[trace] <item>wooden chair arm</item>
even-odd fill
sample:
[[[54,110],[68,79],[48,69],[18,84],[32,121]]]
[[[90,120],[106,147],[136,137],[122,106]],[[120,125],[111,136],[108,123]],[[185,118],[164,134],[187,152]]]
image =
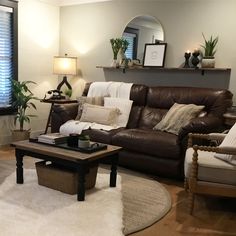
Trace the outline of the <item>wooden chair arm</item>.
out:
[[[202,146],[194,145],[193,147],[194,151],[198,152],[196,151],[200,150],[203,151],[214,152],[223,154],[236,155],[236,147],[221,147],[217,146],[219,147],[207,146]]]
[[[189,133],[188,136],[188,147],[192,147],[193,145],[193,138],[200,139],[208,140],[212,140],[223,141],[226,135],[227,134],[219,133],[211,133],[207,134],[195,133]]]

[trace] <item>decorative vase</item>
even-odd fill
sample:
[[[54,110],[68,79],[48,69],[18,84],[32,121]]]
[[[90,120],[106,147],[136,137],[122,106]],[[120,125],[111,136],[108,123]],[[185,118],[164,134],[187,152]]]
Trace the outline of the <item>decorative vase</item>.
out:
[[[125,62],[126,58],[125,54],[122,48],[120,48],[118,52],[117,58],[118,58],[119,63],[119,67],[124,68],[125,68],[126,60]]]
[[[119,67],[119,63],[118,63],[117,59],[113,59],[111,64],[112,65],[110,66],[115,68]]]
[[[199,51],[195,50],[192,54],[192,57],[191,62],[194,68],[198,68],[198,66],[197,66],[200,61],[198,57],[200,55]]]
[[[203,57],[201,63],[201,67],[204,68],[215,68],[215,58],[213,57]]]

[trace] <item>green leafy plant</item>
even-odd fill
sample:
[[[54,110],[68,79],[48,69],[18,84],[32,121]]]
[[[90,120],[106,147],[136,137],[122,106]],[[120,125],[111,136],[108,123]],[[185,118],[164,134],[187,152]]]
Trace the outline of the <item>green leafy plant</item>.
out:
[[[126,39],[120,38],[112,38],[111,40],[110,38],[111,47],[112,45],[113,55],[113,59],[115,60],[117,59],[117,55],[119,51],[119,49],[122,49],[124,53],[127,50],[129,43]]]
[[[215,53],[216,53],[216,49],[215,48],[218,42],[218,38],[219,39],[217,35],[217,37],[213,39],[212,35],[209,40],[206,40],[205,35],[202,33],[205,43],[205,45],[201,45],[201,46],[204,50],[204,57],[214,57]]]
[[[34,115],[30,115],[26,114],[26,110],[31,107],[35,109],[36,109],[36,107],[32,100],[38,100],[38,98],[33,96],[33,94],[28,87],[29,84],[36,84],[35,82],[31,81],[22,81],[22,82],[14,80],[11,80],[12,86],[13,98],[13,102],[12,106],[17,110],[15,120],[15,125],[17,121],[19,121],[20,127],[20,131],[23,131],[24,129],[24,122],[30,123],[30,117],[37,117]]]
[[[70,98],[72,95],[72,89],[69,89],[65,90],[64,94]]]
[[[89,135],[81,134],[79,136],[79,140],[87,141],[91,140],[90,139]]]

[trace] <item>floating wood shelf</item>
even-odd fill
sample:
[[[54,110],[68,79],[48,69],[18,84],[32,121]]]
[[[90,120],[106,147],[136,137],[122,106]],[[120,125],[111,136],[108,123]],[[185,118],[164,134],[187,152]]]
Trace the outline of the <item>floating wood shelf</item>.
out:
[[[200,72],[203,76],[205,72],[205,71],[214,72],[229,72],[232,70],[229,68],[186,68],[168,67],[146,67],[138,66],[123,68],[118,68],[106,66],[96,66],[96,68],[106,69],[111,70],[120,70],[124,73],[127,71],[149,71],[168,72]]]

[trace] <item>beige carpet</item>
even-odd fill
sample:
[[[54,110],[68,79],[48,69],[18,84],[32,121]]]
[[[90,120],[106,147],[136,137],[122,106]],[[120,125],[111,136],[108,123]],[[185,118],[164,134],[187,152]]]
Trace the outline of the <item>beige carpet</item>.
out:
[[[11,173],[0,186],[0,236],[90,236],[123,236],[122,232],[123,228],[122,218],[123,212],[120,175],[117,179],[117,188],[109,188],[109,174],[98,174],[95,188],[87,191],[86,197],[86,201],[80,202],[76,201],[76,195],[70,195],[55,191],[49,188],[43,187],[37,184],[37,176],[34,170],[24,170],[25,181],[23,185],[19,185],[15,183],[15,179],[16,173]]]
[[[151,225],[159,220],[168,213],[171,208],[171,199],[170,195],[167,191],[161,184],[145,175],[129,170],[123,168],[119,168],[119,173],[122,178],[122,192],[124,209],[123,210],[123,214],[124,234],[127,235],[136,232],[145,228]],[[109,172],[103,168],[108,169],[104,166],[98,170],[100,172]]]
[[[159,220],[168,213],[171,207],[171,200],[169,194],[163,186],[156,181],[151,179],[145,175],[125,169],[119,168],[119,173],[122,178],[122,189],[123,203],[124,207],[123,214],[124,234],[126,235],[143,229],[151,225]],[[0,160],[0,183],[15,170],[15,160]],[[24,165],[25,168],[30,168],[34,167],[34,163],[32,158],[25,158]],[[104,168],[99,168],[99,173],[108,173],[107,166],[101,166]]]

